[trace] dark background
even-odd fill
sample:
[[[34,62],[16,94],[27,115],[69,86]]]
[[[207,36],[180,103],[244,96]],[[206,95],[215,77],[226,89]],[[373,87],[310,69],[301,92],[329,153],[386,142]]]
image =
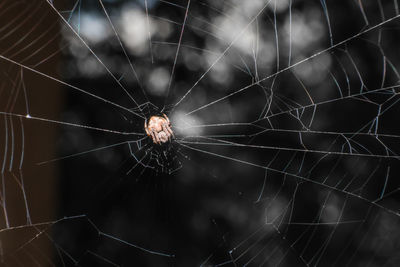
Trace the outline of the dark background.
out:
[[[266,1],[191,1],[169,91],[168,84],[173,67],[187,7],[187,1],[116,1],[102,1],[136,73],[134,73],[98,1],[54,1],[54,7],[45,1],[5,1],[1,6],[1,70],[2,144],[5,166],[2,172],[2,263],[6,266],[114,266],[303,266],[397,266],[399,261],[398,142],[398,92],[399,39],[397,2],[272,1],[264,8]],[[164,111],[171,120],[176,139],[166,146],[153,145],[148,138],[136,143],[143,135],[144,118]],[[198,111],[190,112],[247,86],[245,90]],[[87,93],[112,101],[126,109],[111,105]],[[191,87],[191,92],[176,108],[172,108]],[[223,146],[221,140],[235,143]],[[151,31],[151,50],[147,31]],[[134,101],[144,110],[142,114]],[[27,112],[34,118],[26,119]]]

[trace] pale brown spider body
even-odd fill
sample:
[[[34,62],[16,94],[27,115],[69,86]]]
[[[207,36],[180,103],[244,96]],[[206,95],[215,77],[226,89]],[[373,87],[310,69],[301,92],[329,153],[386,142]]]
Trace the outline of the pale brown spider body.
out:
[[[145,122],[144,127],[147,135],[152,139],[153,143],[158,144],[162,144],[167,142],[171,140],[174,135],[172,130],[171,128],[171,124],[168,118],[164,113],[163,116],[152,116],[147,120]]]

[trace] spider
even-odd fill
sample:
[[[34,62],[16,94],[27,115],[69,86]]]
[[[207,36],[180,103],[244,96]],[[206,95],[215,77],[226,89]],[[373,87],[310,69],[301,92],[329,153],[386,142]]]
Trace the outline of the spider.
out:
[[[174,136],[173,132],[171,128],[171,124],[168,118],[164,113],[163,116],[151,116],[148,121],[147,118],[144,125],[144,127],[147,135],[152,139],[153,143],[158,144],[166,143],[166,142],[172,140],[170,139]]]

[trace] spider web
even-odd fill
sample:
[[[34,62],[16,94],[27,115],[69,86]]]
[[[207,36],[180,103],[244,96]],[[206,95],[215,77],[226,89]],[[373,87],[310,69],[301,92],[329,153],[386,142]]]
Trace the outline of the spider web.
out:
[[[399,128],[396,115],[399,111],[399,10],[397,1],[347,1],[253,0],[249,1],[139,0],[15,1],[7,0],[0,3],[0,64],[1,69],[0,100],[1,129],[0,262],[5,266],[285,266],[396,266],[400,263],[399,248]],[[154,146],[144,132],[144,120],[154,113],[167,113],[176,137],[168,146]]]

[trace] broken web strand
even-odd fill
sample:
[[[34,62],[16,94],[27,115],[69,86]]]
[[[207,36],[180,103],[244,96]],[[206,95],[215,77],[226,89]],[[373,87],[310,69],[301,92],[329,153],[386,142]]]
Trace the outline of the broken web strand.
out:
[[[44,235],[50,240],[57,249],[61,250],[65,256],[69,258],[75,263],[79,263],[82,259],[75,259],[66,251],[61,247],[53,240],[48,232],[52,229],[51,228],[63,222],[71,220],[84,220],[92,228],[98,233],[98,237],[102,236],[106,238],[133,248],[150,254],[159,256],[164,257],[175,257],[175,255],[152,250],[124,240],[117,237],[104,232],[100,230],[96,224],[85,215],[76,215],[62,218],[54,221],[38,223],[34,223],[28,226],[18,226],[12,227],[5,229],[1,229],[0,232],[6,231],[10,231],[28,227],[32,227],[37,231],[36,235],[20,246],[14,253],[8,256],[13,257],[19,251],[30,245],[34,240],[39,238]],[[61,259],[64,258],[60,254]],[[113,263],[118,266],[120,265]]]
[[[348,187],[351,183],[351,182],[347,185]],[[356,132],[356,134],[357,134],[357,133]],[[386,179],[386,181],[387,181],[387,180]],[[386,182],[385,183],[386,185]],[[263,186],[264,186],[264,185],[263,184]],[[347,187],[346,186],[346,188],[347,188]],[[384,189],[383,190],[384,192]],[[382,195],[382,194],[381,193],[381,195]]]
[[[331,153],[341,155],[364,156],[366,155],[374,157],[383,158],[393,158],[398,159],[397,154],[389,150],[384,143],[380,143],[386,149],[386,155],[374,155],[369,152],[366,148],[362,146],[369,154],[364,154],[354,153],[358,151],[354,151],[350,143],[349,146],[349,153],[344,153],[342,145],[342,152],[323,151],[303,150],[299,149],[299,150],[292,148],[288,148],[289,152],[291,150],[295,151],[315,153],[321,153],[327,155]],[[192,141],[186,141],[184,140],[180,142],[191,144],[216,145],[228,145],[250,147],[257,148],[268,148],[266,147],[253,145],[248,145],[240,143],[236,143],[223,140],[219,139],[215,139],[216,136],[211,136],[212,138],[205,136],[193,136],[194,139],[203,138],[216,142],[212,142]],[[319,134],[330,134],[341,135],[341,136],[350,134],[353,136],[351,138],[357,135],[365,135],[377,138],[376,134],[372,133],[360,133],[361,129],[360,131],[355,133],[345,133],[323,132],[316,132]],[[206,127],[210,126],[213,127],[222,126],[226,126],[230,124],[221,124],[219,125],[204,125],[199,127]],[[296,130],[272,129],[273,131],[278,131],[297,132]],[[267,147],[270,149],[275,149],[279,150],[281,149],[285,150],[285,148],[277,147]],[[313,133],[313,131],[302,131],[305,133]],[[233,135],[230,137],[242,137],[244,136],[240,136]],[[350,139],[346,138],[346,142],[348,143]],[[255,133],[254,136],[255,136],[261,133]],[[267,129],[264,131],[270,131],[271,129]],[[219,137],[229,137],[229,135]],[[388,136],[398,138],[398,136]],[[352,183],[350,182],[346,188]],[[367,123],[366,127],[367,125],[371,123]]]
[[[109,239],[134,248],[153,255],[172,258],[175,257],[173,254],[168,254],[148,249],[143,247],[119,238],[114,235],[111,235],[101,231],[93,222],[87,215],[78,215],[76,216],[66,217],[62,219],[48,223],[52,226],[63,221],[84,218],[98,233],[98,237],[103,236]],[[136,164],[125,174],[128,175],[134,169],[139,165],[141,165],[144,167],[137,179],[142,175],[146,168],[152,169],[153,167],[148,163],[150,162],[143,163],[143,160],[149,156],[152,148],[146,148],[149,144],[143,146],[141,145],[144,139],[145,138],[140,139],[140,140],[132,142],[124,142],[128,144],[130,148],[131,154],[137,161]],[[38,238],[39,235],[44,234],[52,241],[57,248],[57,250],[61,250],[66,256],[76,264],[78,264],[86,258],[86,254],[92,254],[101,259],[111,264],[117,266],[121,266],[116,263],[108,259],[89,250],[85,251],[84,255],[78,258],[75,258],[66,251],[55,242],[47,233],[50,227],[43,231],[39,231],[35,238]],[[146,150],[144,156],[139,159],[139,158],[134,154],[144,149]],[[133,152],[132,148],[131,148],[134,143],[137,147],[137,151]],[[93,150],[92,151],[88,151],[78,154],[89,153],[94,152]],[[23,246],[27,245],[35,239],[32,239]],[[52,161],[65,159],[66,157],[63,158],[55,159]],[[71,155],[67,157],[75,157],[78,155]],[[62,256],[60,255],[61,260],[64,261]],[[104,147],[99,149],[105,149]],[[46,164],[46,162],[42,164]]]
[[[301,121],[301,118],[292,114],[293,112],[297,112],[300,110],[304,111],[306,109],[310,107],[314,107],[313,115],[310,121],[309,126],[311,126],[315,112],[317,106],[330,103],[348,98],[348,99],[384,91],[397,88],[399,86],[391,86],[391,87],[372,90],[363,93],[339,98],[312,104],[307,106],[302,106],[298,108],[295,108],[269,115],[265,118],[249,123],[224,123],[205,125],[192,125],[185,128],[185,129],[198,128],[214,128],[232,126],[239,126],[237,125],[246,126],[254,126],[261,129],[260,132],[253,134],[254,137],[258,134],[269,131],[294,132],[303,133],[335,135],[340,135],[348,141],[352,139],[355,136],[363,135],[378,139],[380,137],[397,138],[400,136],[387,134],[377,132],[376,123],[378,119],[383,113],[379,107],[377,111],[378,115],[365,125],[356,132],[344,132],[322,131],[314,130],[307,128],[304,130],[287,129],[275,128],[268,128],[264,126],[260,126],[259,122],[270,119],[276,116],[284,115],[289,113],[291,115],[297,120]],[[380,143],[386,148],[388,154],[387,146],[384,143]],[[375,130],[371,133],[371,129],[374,125]],[[369,127],[370,129],[366,132],[362,132]],[[392,153],[396,158],[396,153]],[[352,149],[350,149],[350,153],[352,153]],[[389,110],[388,107],[385,111]],[[394,93],[393,96],[397,96]],[[241,137],[238,134],[237,137]],[[349,138],[345,137],[349,135]],[[349,144],[350,148],[352,146]]]
[[[257,167],[263,168],[267,171],[277,172],[282,174],[286,177],[288,176],[300,179],[304,182],[308,182],[317,184],[321,186],[326,187],[330,190],[329,192],[337,191],[345,194],[346,198],[345,203],[346,203],[349,196],[358,198],[364,201],[368,202],[371,207],[374,206],[385,211],[398,216],[400,215],[397,212],[386,208],[376,203],[376,201],[372,201],[364,198],[360,195],[355,194],[351,192],[348,192],[339,188],[333,187],[326,184],[311,180],[305,177],[291,173],[271,168],[270,167],[258,166],[252,163],[246,162],[233,158],[228,157],[223,155],[217,154],[188,146],[181,143],[185,147],[200,152],[210,154],[217,157],[221,157],[225,159],[234,161],[238,162],[242,164],[248,164]],[[339,216],[338,221],[333,223],[334,225],[350,223],[363,223],[366,219],[360,220],[345,222],[347,221],[341,221]],[[330,235],[330,236],[324,243],[323,249],[325,250],[329,242],[333,235],[335,230],[333,230]],[[284,218],[287,211],[287,207],[281,215],[277,216],[272,222],[271,224],[274,225],[274,221],[278,219],[279,217]],[[304,225],[326,225],[326,223],[320,223],[304,223]],[[290,226],[291,225],[295,225],[299,223],[289,221],[286,223]],[[278,229],[280,225],[274,227],[280,235],[281,233]],[[321,214],[325,204],[321,206]],[[318,262],[322,257],[322,255],[319,255]],[[296,193],[297,188],[300,183],[298,183],[296,187],[295,191]],[[308,246],[303,249],[302,255]],[[278,196],[279,192],[273,197],[275,198]],[[308,239],[311,243],[312,236]],[[342,207],[342,211],[344,210],[345,204]],[[320,217],[319,217],[317,221],[320,221]],[[295,194],[292,196],[295,198]],[[309,266],[308,262],[306,265]],[[326,199],[330,196],[328,195]],[[292,200],[288,203],[290,204]],[[304,234],[307,230],[303,232]],[[311,258],[310,262],[313,260]],[[383,196],[381,193],[381,197]],[[301,238],[302,236],[298,237]],[[301,254],[300,257],[302,258]]]
[[[43,119],[45,118],[34,117],[29,115],[29,111],[25,116],[19,114],[2,112],[6,119],[7,118],[7,116],[19,117],[21,120],[23,116],[29,119],[47,121],[47,122],[56,123],[72,126],[78,127],[82,127],[88,129],[94,129],[102,131],[108,131],[105,129],[97,128],[84,125],[80,125],[71,123],[67,123],[53,120]],[[8,142],[8,137],[9,137],[7,125],[8,125],[7,119],[6,122],[6,136],[5,134],[6,139],[5,152],[7,156]],[[12,148],[12,153],[11,155],[10,166],[12,166],[12,162],[14,158],[13,155],[14,150]],[[3,195],[3,202],[6,203],[5,192]],[[7,217],[6,206],[4,205],[5,215],[7,219]],[[12,130],[11,134],[11,138],[14,138],[13,129],[10,129]],[[26,100],[26,105],[27,111],[29,110],[28,106],[28,102]],[[4,157],[4,168],[6,161],[7,157]],[[28,223],[30,224],[30,217],[27,216]],[[132,133],[128,133],[118,132],[118,133],[125,134],[130,134]],[[20,166],[22,169],[22,159],[24,158],[21,158],[21,162]],[[21,72],[21,79],[23,79],[22,70]],[[14,143],[12,139],[12,141],[12,147],[13,148]],[[18,64],[22,67],[26,67],[27,66],[22,66],[22,64]],[[3,180],[3,190],[4,188],[4,178]],[[25,96],[26,98],[26,92],[24,89]],[[116,131],[109,131],[112,132],[117,133]],[[9,226],[8,222],[8,218],[7,221],[7,225]],[[7,58],[3,57],[5,59],[9,61]],[[29,70],[33,70],[32,69],[28,67]],[[24,152],[23,148],[22,150],[22,154]],[[26,195],[24,195],[25,200],[26,199]],[[27,209],[27,214],[29,214],[29,212]],[[22,172],[21,174],[21,180],[22,178]],[[12,61],[11,62],[13,63],[17,63]],[[9,99],[10,100],[14,98],[9,98]],[[9,101],[9,106],[11,102]],[[4,174],[4,169],[2,173]],[[23,182],[21,185],[22,185],[23,188]],[[144,134],[140,134],[138,135],[142,135]],[[40,72],[35,71],[38,73]],[[74,88],[78,89],[77,87]],[[47,77],[49,77],[48,74]],[[14,102],[15,104],[15,99]],[[12,123],[11,126],[12,128]]]
[[[121,144],[112,145],[105,147],[95,149],[79,153],[72,155],[66,156],[62,158],[59,158],[44,162],[39,163],[41,164],[46,164],[50,162],[51,162],[68,158],[74,157],[103,149],[108,148],[115,146],[124,144],[128,144],[130,147],[133,142],[129,141],[130,142],[125,142]],[[145,156],[139,161],[129,170],[127,174],[133,170],[138,164],[144,164],[140,162],[142,162],[144,158],[148,156],[148,152],[146,152]],[[147,146],[146,144],[143,148],[140,144],[144,139],[145,138],[143,138],[138,141],[135,141],[135,142],[139,149],[139,151]],[[77,260],[73,259],[69,254],[60,247],[56,245],[58,249],[62,250],[65,255],[66,255],[73,260],[77,262],[79,262],[79,260]],[[141,247],[139,247],[134,245],[128,242],[121,240],[119,241],[125,244],[129,244],[134,247],[139,248]],[[150,253],[159,254],[159,253],[145,249],[141,248],[142,250],[146,251]],[[13,228],[15,227],[9,227],[10,230],[14,229],[18,229],[19,227]],[[38,231],[38,233],[36,237],[41,236],[39,235],[43,232]],[[143,165],[144,167],[148,167],[152,168],[148,165]],[[108,235],[103,233],[99,233],[106,236],[110,236]],[[34,240],[34,238],[27,243],[28,244]],[[65,218],[68,219],[74,219],[74,217],[70,217],[72,218]],[[117,240],[117,238],[113,237],[112,238],[112,239]],[[132,152],[131,156],[134,156],[133,152]],[[20,119],[22,119],[22,116],[20,116]],[[31,219],[28,216],[29,220]],[[164,256],[166,255],[168,254],[164,254]],[[29,212],[29,210],[26,211]]]
[[[168,257],[173,257],[173,255],[158,252],[141,247],[129,242],[123,240],[100,231],[85,215],[66,217],[53,222],[32,224],[30,221],[29,211],[27,208],[27,215],[28,225],[18,226],[12,227],[12,226],[0,231],[11,230],[9,231],[28,227],[32,227],[36,229],[37,233],[33,238],[28,241],[15,251],[14,254],[16,254],[19,250],[24,248],[26,246],[31,244],[34,240],[38,238],[42,235],[46,235],[49,240],[54,243],[54,245],[57,249],[62,251],[64,255],[71,259],[73,262],[78,263],[81,259],[75,259],[66,251],[61,247],[49,236],[48,231],[52,225],[60,222],[66,220],[72,220],[78,218],[86,218],[90,224],[92,224],[99,233],[99,236],[104,236],[111,239],[141,250],[151,254]],[[49,224],[50,226],[42,231],[35,226],[44,225]],[[140,141],[136,141],[137,145],[139,149],[139,151],[147,146],[141,147],[140,145]],[[74,157],[78,155],[71,155],[68,157]],[[22,190],[24,190],[23,184],[21,184]],[[7,257],[13,257],[13,255],[7,255]],[[94,152],[92,151],[87,151],[85,153]],[[129,172],[140,162],[138,162]],[[60,256],[62,261],[63,261],[61,254]],[[62,160],[61,159],[54,159],[56,160]],[[22,159],[20,163],[22,165]],[[49,163],[45,162],[41,164]],[[21,180],[22,178],[22,172],[21,174]],[[17,177],[13,177],[17,180]],[[145,156],[147,156],[147,151]]]
[[[250,84],[220,98],[202,106],[186,113],[188,115],[192,114],[201,110],[217,103],[226,99],[243,91],[247,90],[251,88],[255,85],[272,78],[277,76],[282,73],[287,71],[312,59],[327,52],[343,45],[354,39],[358,38],[364,34],[376,29],[400,17],[400,15],[396,15],[396,16],[388,19],[375,25],[360,32],[353,36],[346,39],[312,55],[302,60],[297,62],[290,66],[280,70],[264,78],[263,78],[256,82]],[[193,85],[187,92],[175,105],[175,107],[179,105],[194,88]],[[197,85],[204,76],[203,74],[195,85]],[[362,86],[359,93],[362,93]],[[220,58],[222,58],[222,54]]]

